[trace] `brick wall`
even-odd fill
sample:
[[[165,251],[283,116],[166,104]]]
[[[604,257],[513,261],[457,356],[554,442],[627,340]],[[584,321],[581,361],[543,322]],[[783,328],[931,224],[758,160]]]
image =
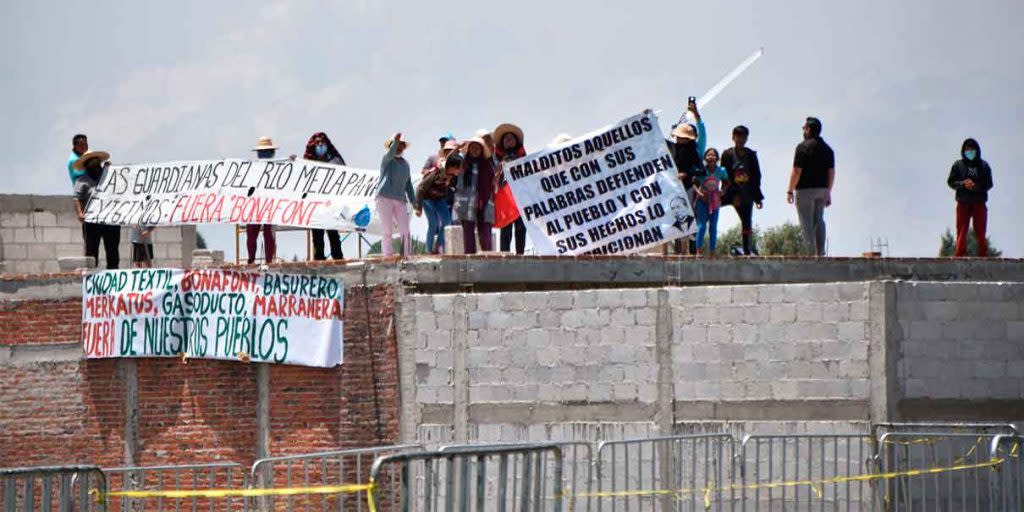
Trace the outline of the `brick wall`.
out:
[[[0,430],[0,467],[49,464],[92,463],[109,467],[123,465],[125,450],[125,377],[116,360],[83,360],[76,345],[80,323],[80,298],[0,300]],[[270,455],[298,454],[344,447],[374,446],[398,439],[398,405],[397,347],[391,322],[394,305],[392,286],[380,285],[369,288],[349,287],[346,293],[344,363],[333,370],[272,364],[270,371]],[[177,359],[137,359],[138,407],[136,463],[154,465],[233,461],[249,466],[256,455],[256,414],[258,397],[255,366],[236,362],[191,359],[185,365]]]
[[[896,284],[896,297],[899,325],[902,330],[902,354],[899,365],[903,395],[907,398],[954,399],[966,400],[1019,399],[1024,395],[1024,283],[974,283],[906,282]]]
[[[36,299],[30,300],[0,302],[0,324],[3,334],[0,345],[18,345],[67,343],[80,341],[82,299]]]

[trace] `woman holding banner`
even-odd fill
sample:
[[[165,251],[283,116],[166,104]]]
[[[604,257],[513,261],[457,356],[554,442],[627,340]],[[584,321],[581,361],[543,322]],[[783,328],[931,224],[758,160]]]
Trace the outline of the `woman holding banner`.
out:
[[[518,209],[504,175],[503,168],[498,171],[499,176],[497,188],[495,195],[496,227],[500,227],[500,252],[510,252],[513,234],[516,240],[516,255],[523,255],[525,251],[526,237],[526,226],[519,214]],[[526,156],[526,151],[523,145],[523,132],[518,126],[506,123],[495,128],[493,137],[497,144],[496,153],[498,162],[508,162]]]
[[[495,174],[491,151],[483,137],[477,136],[468,142],[465,152],[462,176],[457,180],[453,212],[455,221],[462,223],[465,253],[474,255],[477,251],[476,239],[478,234],[482,251],[492,251],[492,236],[491,231],[494,220],[494,196]]]
[[[694,98],[690,98],[687,107],[687,114],[673,129],[671,134],[672,139],[668,141],[669,150],[674,160],[681,181],[687,193],[690,204],[694,204],[695,192],[693,184],[693,176],[704,172],[703,165],[703,155],[705,151],[707,138],[705,126],[699,112]],[[676,243],[676,253],[682,254],[684,241],[679,239]],[[695,253],[696,247],[691,240],[687,253]],[[688,117],[692,117],[696,121],[696,125],[688,124]]]
[[[328,163],[336,165],[346,165],[344,159],[324,132],[317,132],[310,137],[305,148],[304,159]],[[330,246],[331,257],[334,261],[344,259],[339,232],[335,230],[311,229],[313,249],[313,259],[319,261],[326,260],[324,237],[326,233]]]

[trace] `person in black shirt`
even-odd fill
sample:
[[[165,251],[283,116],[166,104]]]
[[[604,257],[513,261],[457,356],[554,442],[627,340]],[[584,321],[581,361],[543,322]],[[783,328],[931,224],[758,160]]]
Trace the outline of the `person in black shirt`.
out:
[[[985,258],[988,254],[986,235],[987,221],[987,205],[988,192],[993,186],[992,172],[989,164],[981,159],[980,144],[974,139],[969,138],[962,143],[961,158],[954,163],[947,180],[948,186],[956,191],[956,242],[955,257],[965,256],[967,251],[967,238],[969,225],[973,220],[974,230],[978,246],[978,256]]]
[[[763,194],[761,190],[761,175],[758,158],[755,151],[746,147],[750,131],[747,127],[740,125],[733,128],[732,137],[734,147],[725,150],[722,155],[721,164],[728,172],[728,187],[723,191],[722,200],[723,204],[732,204],[740,218],[742,233],[743,255],[757,254],[756,248],[751,240],[753,230],[752,215],[755,204],[758,210],[763,207]]]
[[[803,236],[806,255],[821,256],[825,255],[826,229],[824,219],[824,209],[831,205],[831,191],[834,183],[835,171],[834,154],[832,149],[821,137],[822,126],[821,121],[813,117],[808,117],[803,127],[804,140],[796,148],[793,167],[787,191],[787,200],[791,205],[795,202]]]

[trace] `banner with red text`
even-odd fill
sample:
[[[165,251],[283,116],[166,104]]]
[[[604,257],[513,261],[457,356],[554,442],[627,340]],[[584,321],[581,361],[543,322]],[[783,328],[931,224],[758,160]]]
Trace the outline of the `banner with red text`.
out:
[[[224,159],[214,160],[122,165],[111,165],[104,173],[87,208],[85,221],[94,223],[120,225],[256,224],[349,230],[363,228],[376,232],[374,200],[379,184],[379,172],[306,160],[252,160]]]
[[[322,367],[331,367],[341,364],[343,356],[343,335],[344,288],[342,280],[312,275],[246,272],[216,269],[137,269],[106,271],[85,275],[83,282],[82,344],[87,358],[134,357],[182,357],[275,363]]]

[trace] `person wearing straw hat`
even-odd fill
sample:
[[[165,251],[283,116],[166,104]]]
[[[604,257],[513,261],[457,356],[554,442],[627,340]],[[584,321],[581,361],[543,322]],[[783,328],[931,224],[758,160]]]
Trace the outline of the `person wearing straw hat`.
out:
[[[477,136],[466,143],[463,171],[456,184],[455,201],[453,208],[453,219],[461,223],[463,230],[464,246],[466,254],[473,254],[477,252],[476,237],[480,238],[480,248],[484,251],[492,251],[492,238],[491,231],[494,220],[494,195],[495,175],[492,152],[484,137]]]
[[[84,172],[76,179],[75,186],[76,210],[79,220],[83,222],[83,234],[85,245],[85,256],[93,258],[98,263],[99,244],[102,240],[108,269],[117,269],[119,265],[119,247],[121,230],[119,226],[85,222],[85,213],[105,168],[109,166],[109,153],[101,151],[86,151],[73,164],[73,169]]]
[[[493,138],[497,145],[495,153],[499,162],[508,162],[526,156],[523,132],[518,126],[510,123],[503,123],[494,129]],[[517,214],[511,224],[500,227],[500,252],[507,252],[511,251],[511,243],[514,234],[516,241],[515,253],[522,256],[525,252],[526,236],[526,227],[522,217]],[[504,187],[509,186],[503,172],[503,165],[497,171],[499,176],[498,188],[499,192]],[[496,208],[509,207],[515,208],[515,203],[511,205],[496,205]]]
[[[273,263],[276,253],[276,241],[273,226],[269,224],[246,224],[246,233],[247,263],[251,264],[255,263],[259,233],[263,231],[264,251],[264,263]],[[277,147],[269,136],[261,136],[252,150],[256,152],[258,159],[274,159],[276,153]]]
[[[676,166],[679,177],[686,191],[690,205],[694,204],[695,196],[695,191],[693,187],[693,176],[704,173],[703,156],[706,150],[707,139],[705,125],[699,113],[695,100],[691,98],[687,105],[687,110],[696,122],[696,126],[682,121],[674,127],[671,133],[672,139],[667,141],[668,147]],[[688,253],[692,254],[696,253],[696,242],[691,239],[688,244]],[[683,253],[683,240],[675,243],[676,253]]]
[[[382,223],[382,251],[385,257],[393,254],[392,237],[395,224],[397,224],[402,241],[403,255],[410,256],[412,251],[407,203],[413,203],[417,217],[422,214],[422,207],[417,201],[410,174],[410,167],[403,155],[408,145],[399,132],[385,142],[386,152],[382,159],[380,170],[380,186],[376,200],[377,209]]]

